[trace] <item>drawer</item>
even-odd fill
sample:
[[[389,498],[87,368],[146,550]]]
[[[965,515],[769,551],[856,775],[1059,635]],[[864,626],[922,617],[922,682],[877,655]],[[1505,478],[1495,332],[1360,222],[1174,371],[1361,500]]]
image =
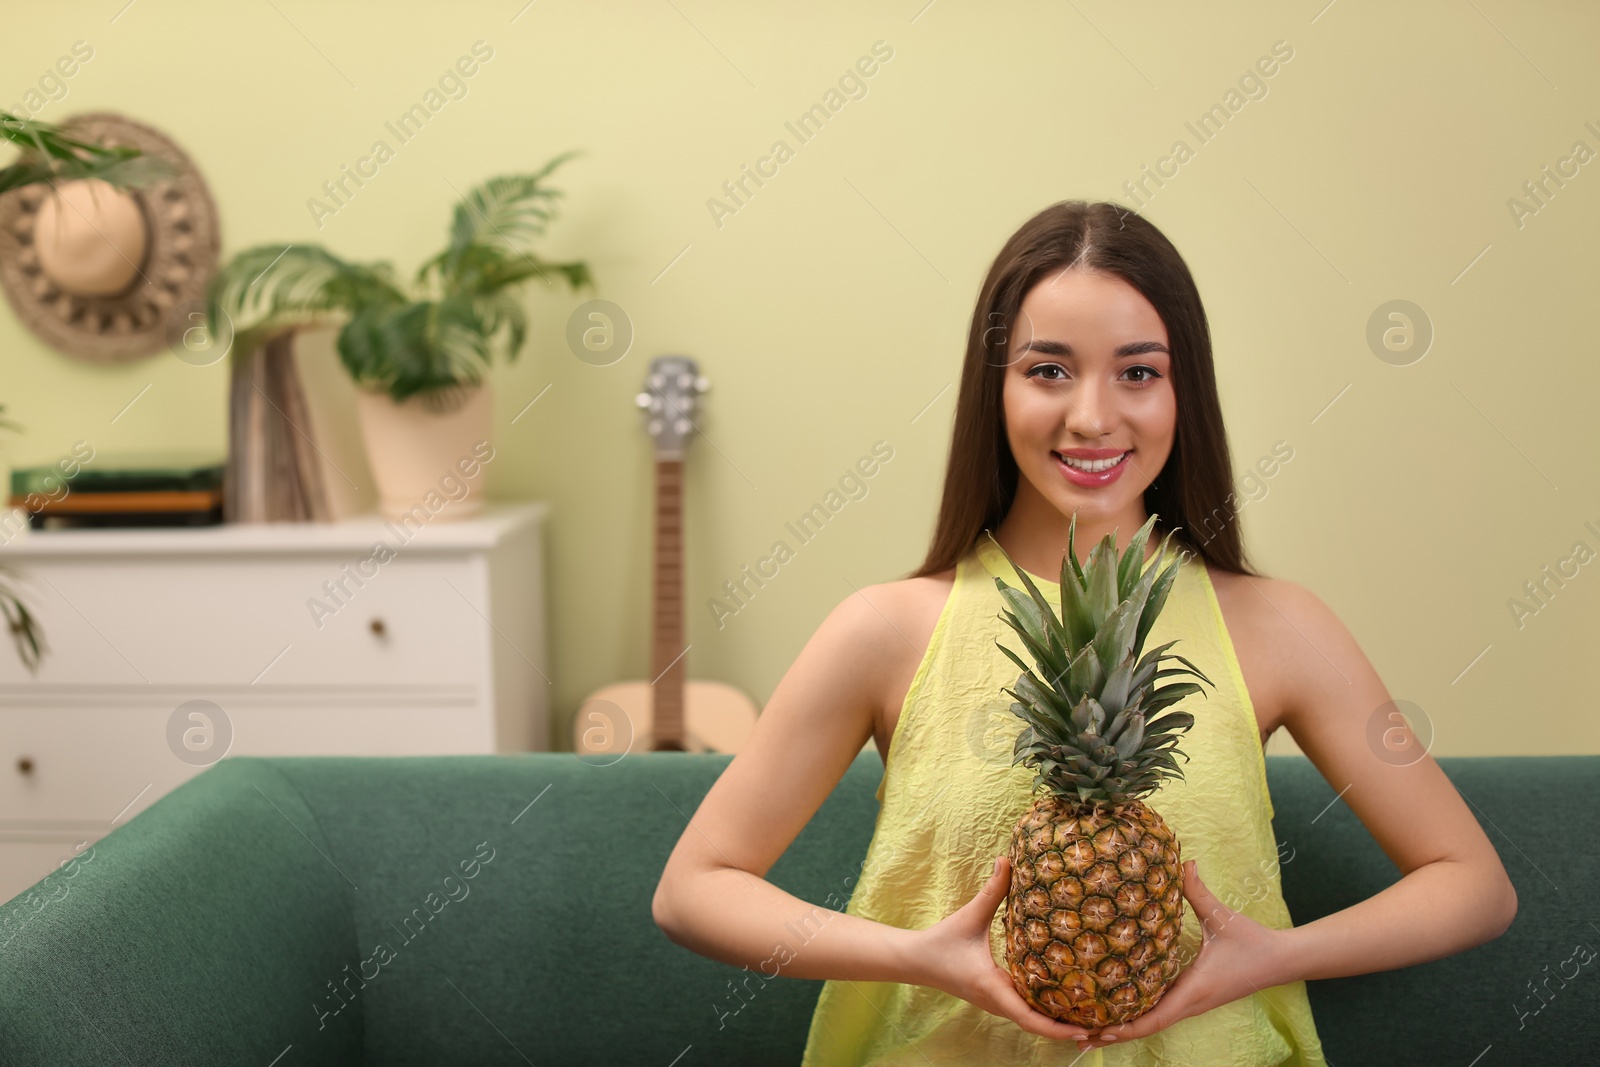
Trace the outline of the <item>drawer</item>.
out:
[[[164,742],[167,714],[154,707],[133,712],[71,709],[0,710],[0,830],[11,830],[22,824],[48,823],[60,828],[95,827],[98,834],[110,831],[114,820],[123,821],[199,769],[176,759]]]
[[[0,650],[0,686],[87,684],[307,685],[314,684],[487,684],[491,646],[486,570],[481,560],[467,557],[406,557],[403,550],[386,564],[369,563],[364,575],[361,556],[322,554],[287,557],[77,557],[14,565],[27,603],[39,617],[49,651],[37,677],[26,672],[11,649]]]
[[[140,691],[138,704],[130,697],[128,707],[0,709],[0,837],[19,831],[47,830],[108,832],[223,756],[420,755],[484,753],[494,751],[489,718],[467,690],[452,700],[448,693],[429,694],[442,703],[424,704],[394,693],[354,694],[341,704],[322,699],[293,705],[273,704],[263,691],[212,692],[204,721],[174,711],[196,697],[194,691]],[[186,730],[198,747],[188,761],[177,754]],[[210,756],[206,744],[227,747],[220,755]]]

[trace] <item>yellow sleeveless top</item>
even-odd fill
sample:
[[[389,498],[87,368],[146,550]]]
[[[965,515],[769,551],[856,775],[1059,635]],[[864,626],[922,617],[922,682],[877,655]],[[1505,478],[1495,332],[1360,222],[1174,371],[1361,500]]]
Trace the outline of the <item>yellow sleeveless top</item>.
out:
[[[1014,686],[1019,670],[994,643],[999,640],[1028,658],[1020,639],[1000,615],[1003,603],[992,577],[1020,589],[1020,579],[985,535],[958,564],[954,583],[908,692],[888,751],[875,829],[846,913],[904,929],[926,929],[967,903],[991,876],[995,858],[1008,851],[1011,829],[1034,799],[1034,769],[1011,762],[1014,741],[1024,725],[1001,688]],[[1074,1042],[1040,1037],[955,996],[921,985],[833,980],[824,983],[809,1030],[802,1067],[922,1067],[996,1065],[1255,1067],[1284,1064],[1325,1066],[1303,980],[1265,989],[1140,1039],[1080,1053]],[[1183,562],[1145,648],[1179,639],[1172,651],[1188,658],[1215,684],[1173,706],[1195,714],[1196,724],[1179,737],[1181,779],[1168,778],[1147,799],[1180,838],[1183,860],[1195,859],[1202,880],[1223,904],[1278,930],[1292,925],[1282,894],[1259,726],[1203,559],[1194,556]],[[1182,959],[1193,959],[1203,940],[1198,916],[1185,900],[1180,946]],[[993,958],[1004,967],[1002,907],[990,927]],[[1033,575],[1043,595],[1059,605],[1059,583]]]

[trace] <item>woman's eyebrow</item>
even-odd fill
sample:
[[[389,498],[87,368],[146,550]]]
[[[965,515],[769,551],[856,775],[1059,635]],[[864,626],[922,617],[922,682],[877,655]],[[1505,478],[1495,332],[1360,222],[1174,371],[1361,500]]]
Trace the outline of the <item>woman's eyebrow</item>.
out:
[[[1031,339],[1020,347],[1018,355],[1033,351],[1049,355],[1072,357],[1075,353],[1071,345],[1064,342],[1044,339]],[[1154,341],[1128,342],[1118,347],[1112,352],[1115,357],[1133,356],[1158,351],[1171,355],[1166,346]]]

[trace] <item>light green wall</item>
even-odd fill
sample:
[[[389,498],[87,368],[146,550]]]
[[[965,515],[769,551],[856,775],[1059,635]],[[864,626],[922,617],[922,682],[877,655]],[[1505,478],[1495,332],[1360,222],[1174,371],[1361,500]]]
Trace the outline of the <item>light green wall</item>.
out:
[[[1185,254],[1207,302],[1235,463],[1241,473],[1283,440],[1295,453],[1243,513],[1248,541],[1262,567],[1317,591],[1354,631],[1396,697],[1416,702],[1436,725],[1435,754],[1600,752],[1585,670],[1600,635],[1600,563],[1585,566],[1519,629],[1507,601],[1582,543],[1600,551],[1592,321],[1600,167],[1590,162],[1520,227],[1507,202],[1581,143],[1600,150],[1600,98],[1592,53],[1600,17],[1586,4],[1249,4],[1202,12],[1187,5],[827,3],[789,10],[691,0],[579,5],[505,3],[324,5],[278,0],[271,4],[64,4],[30,9],[25,30],[0,38],[0,104],[11,105],[79,39],[95,50],[41,119],[108,107],[165,129],[197,159],[220,204],[225,254],[265,241],[319,242],[354,259],[390,258],[408,271],[440,244],[457,188],[582,148],[557,177],[570,200],[542,253],[590,261],[604,297],[626,308],[638,332],[632,353],[605,369],[579,361],[564,345],[565,319],[583,296],[534,294],[531,344],[520,363],[496,368],[498,448],[490,494],[550,500],[555,713],[561,726],[593,687],[648,674],[651,455],[632,401],[651,355],[687,352],[714,382],[687,472],[690,675],[733,682],[763,702],[817,624],[851,589],[897,577],[920,561],[935,513],[967,320],[983,273],[1006,236],[1031,213],[1060,198],[1129,198],[1122,185],[1186,140],[1195,153],[1144,209]],[[82,437],[102,448],[223,444],[225,364],[198,369],[167,355],[108,370],[77,363],[45,347],[0,310],[0,398],[29,429],[0,453],[12,465],[52,461]],[[706,602],[881,440],[894,456],[744,610],[718,629]],[[480,39],[494,57],[320,230],[306,203]],[[1380,362],[1364,338],[1373,309],[1400,297],[1422,306],[1437,330],[1431,352],[1410,367]],[[785,129],[880,40],[894,53],[808,144]],[[1282,40],[1294,53],[1208,144],[1186,129]],[[795,152],[736,214],[714,223],[706,201],[783,138]],[[550,391],[513,426],[509,420],[547,385]]]

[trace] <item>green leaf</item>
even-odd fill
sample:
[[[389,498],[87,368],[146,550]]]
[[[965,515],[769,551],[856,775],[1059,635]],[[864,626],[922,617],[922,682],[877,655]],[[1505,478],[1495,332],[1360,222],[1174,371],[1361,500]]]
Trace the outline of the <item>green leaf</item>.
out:
[[[1123,711],[1127,705],[1132,689],[1133,674],[1136,666],[1133,654],[1130,650],[1122,662],[1109,672],[1104,686],[1098,698],[1109,713],[1115,715]]]
[[[1141,750],[1145,739],[1145,734],[1141,720],[1125,731],[1113,744],[1118,756],[1124,760],[1130,759]]]
[[[1030,647],[1037,645],[1054,656],[1042,664],[1047,670],[1050,663],[1064,661],[1066,654],[1059,626],[1047,604],[1029,579],[1025,578],[1033,594],[1031,598],[1004,583],[1003,579],[995,576],[994,580],[1003,600],[1013,613],[1005,618],[1026,640],[1031,639]]]
[[[526,238],[542,235],[546,226],[556,215],[561,192],[541,184],[557,167],[579,153],[567,152],[555,157],[537,172],[493,177],[470,189],[456,206],[451,227],[449,254],[458,255],[471,245],[495,245],[508,249],[517,249]]]
[[[995,642],[996,647],[1015,663],[1021,671],[1026,672],[1032,671],[1035,667],[1025,661],[1016,653],[1011,649],[997,640]]]
[[[1081,591],[1087,588],[1087,579],[1082,567],[1078,561],[1074,546],[1077,512],[1075,509],[1069,522],[1068,539],[1068,550],[1064,559],[1064,567],[1070,566],[1070,570],[1076,581],[1077,588]],[[1062,585],[1068,584],[1064,579]]]
[[[1107,534],[1092,550],[1085,568],[1088,583],[1087,596],[1091,613],[1096,622],[1101,623],[1110,618],[1117,605],[1116,568],[1117,564],[1113,534]]]
[[[1038,670],[1049,675],[1051,662],[1061,662],[1061,656],[1056,645],[1046,646],[1038,644],[1025,625],[1019,621],[1012,624],[1027,651],[1033,657]],[[1061,685],[1061,679],[1058,677],[1046,679],[1053,685]],[[1009,622],[1016,617],[1005,611],[1004,616]]]
[[[1092,642],[1096,634],[1096,624],[1086,591],[1067,565],[1066,560],[1071,559],[1070,552],[1063,562],[1063,573],[1060,588],[1062,618],[1068,634],[1067,644],[1070,654],[1075,655],[1082,648]]]
[[[1103,689],[1105,674],[1092,645],[1083,647],[1072,661],[1067,673],[1067,688],[1071,694],[1097,693]]]
[[[345,321],[358,310],[398,307],[407,303],[407,295],[394,284],[387,264],[363,265],[349,263],[315,245],[266,245],[250,248],[234,256],[210,281],[207,294],[207,320],[213,336],[232,336],[234,353],[247,355],[266,337],[280,329],[323,321]]]
[[[68,136],[57,125],[19,117],[9,112],[0,112],[0,139],[17,145],[21,151],[15,163],[0,169],[0,193],[32,184],[47,183],[54,187],[66,182],[97,179],[123,190],[138,188],[176,177],[180,170],[170,161],[158,156],[145,154],[131,146],[103,146]]]
[[[397,402],[417,394],[434,393],[479,380],[489,358],[487,339],[469,301],[420,301],[396,307],[377,307],[360,310],[340,333],[337,346],[343,365],[357,383],[386,390]]]
[[[1154,690],[1144,703],[1146,713],[1151,715],[1195,693],[1203,692],[1202,688],[1194,683],[1173,683]]]
[[[1065,641],[1065,636],[1061,631],[1062,624],[1056,617],[1052,607],[1040,591],[1029,573],[1016,564],[992,534],[988,534],[991,541],[1014,570],[1036,608],[1036,618],[1041,628],[1047,627],[1056,634],[1058,641]],[[1004,597],[1009,589],[1015,595],[1015,592],[1001,578],[995,577],[995,582]],[[1020,593],[1013,597],[1007,597],[1008,602],[1012,602],[1015,611],[1016,605],[1013,599],[1020,599]]]
[[[1062,731],[1059,724],[1053,718],[1049,710],[1031,704],[1019,694],[1009,689],[1002,689],[1014,698],[1011,711],[1023,719],[1029,727],[1045,738],[1059,736]]]
[[[1140,617],[1140,604],[1134,601],[1127,601],[1117,606],[1093,642],[1096,654],[1108,674],[1134,651],[1136,632]]]
[[[1049,710],[1063,725],[1072,707],[1063,696],[1048,686],[1043,684],[1030,672],[1025,672],[1018,680],[1015,688],[1023,701]]]
[[[1207,683],[1214,686],[1210,679],[1205,676],[1196,666],[1183,656],[1174,653],[1165,658],[1175,659],[1189,669],[1187,673],[1191,673]],[[1175,674],[1186,673],[1174,670],[1170,672],[1160,672],[1163,674],[1171,673]]]
[[[1164,604],[1179,570],[1180,562],[1175,559],[1169,563],[1165,562],[1168,542],[1175,531],[1169,531],[1158,549],[1158,560],[1151,565],[1152,570],[1160,569],[1145,604],[1140,626],[1140,632],[1148,634]]]
[[[1148,537],[1156,521],[1156,515],[1152,514],[1132,537],[1121,558],[1118,569],[1119,598],[1125,600],[1129,599],[1140,577]]]
[[[1192,728],[1196,721],[1195,716],[1188,712],[1175,711],[1159,717],[1149,723],[1146,733],[1153,735],[1188,729]]]

